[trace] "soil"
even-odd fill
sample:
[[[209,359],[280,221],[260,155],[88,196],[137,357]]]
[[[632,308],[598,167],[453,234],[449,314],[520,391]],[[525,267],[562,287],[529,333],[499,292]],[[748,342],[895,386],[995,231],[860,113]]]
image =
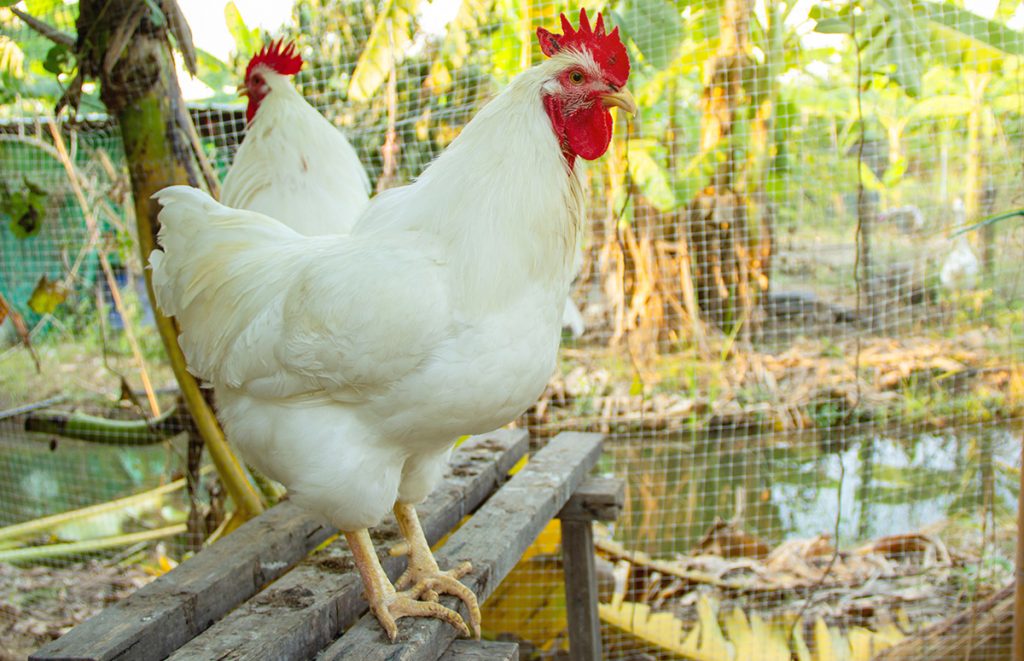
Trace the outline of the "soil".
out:
[[[137,565],[121,566],[92,561],[84,563],[59,567],[39,566],[24,568],[8,564],[0,564],[0,661],[22,660],[41,646],[61,636],[70,629],[132,593],[156,577]]]

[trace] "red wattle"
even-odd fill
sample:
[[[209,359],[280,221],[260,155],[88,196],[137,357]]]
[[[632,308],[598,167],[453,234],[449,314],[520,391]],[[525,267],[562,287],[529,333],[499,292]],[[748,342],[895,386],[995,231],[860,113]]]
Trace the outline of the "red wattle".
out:
[[[577,111],[567,118],[560,100],[552,96],[545,96],[543,100],[546,111],[552,123],[553,130],[571,169],[577,156],[591,161],[603,155],[609,146],[612,134],[613,124],[610,113],[598,101],[587,107]]]
[[[585,109],[574,113],[566,123],[566,135],[568,143],[573,152],[585,160],[595,160],[604,154],[610,143],[613,125],[610,113],[598,102]]]

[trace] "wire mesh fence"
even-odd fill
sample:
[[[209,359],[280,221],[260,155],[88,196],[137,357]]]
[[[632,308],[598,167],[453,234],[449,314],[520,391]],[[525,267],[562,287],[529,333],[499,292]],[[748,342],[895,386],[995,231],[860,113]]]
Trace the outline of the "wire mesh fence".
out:
[[[1023,13],[1015,3],[896,1],[814,3],[737,0],[636,1],[598,6],[623,35],[633,66],[629,85],[641,110],[633,121],[619,115],[609,153],[584,168],[588,226],[580,245],[558,369],[539,401],[517,421],[541,441],[562,430],[595,430],[609,434],[599,471],[626,480],[626,508],[619,521],[596,529],[606,659],[868,659],[894,645],[887,658],[930,659],[968,641],[920,636],[927,626],[976,606],[972,621],[990,627],[1013,574],[1021,455],[1024,223],[1016,216],[964,232],[979,220],[1021,208],[1024,125]],[[87,82],[78,120],[52,119],[52,104],[76,74],[67,55],[0,7],[0,62],[5,83],[0,110],[0,292],[6,310],[0,372],[0,543],[4,597],[0,629],[20,636],[20,655],[84,617],[73,577],[83,562],[111,595],[182,560],[223,523],[225,499],[196,442],[190,443],[146,295],[136,241],[128,171],[118,129]],[[245,60],[271,36],[294,40],[306,63],[295,80],[302,95],[350,138],[377,192],[411,181],[516,74],[543,59],[534,32],[579,9],[546,2],[346,2],[299,0],[285,22],[261,32],[230,2],[224,12],[234,45],[225,60],[200,49],[198,79],[189,108],[202,155],[222,179],[245,135],[245,107],[234,98]],[[485,631],[521,641],[526,658],[559,658],[567,645],[555,523],[485,608]],[[74,33],[75,4],[29,2],[25,11],[64,31]],[[969,658],[1007,659],[1010,639],[998,637]],[[204,48],[202,25],[192,24],[198,47]]]

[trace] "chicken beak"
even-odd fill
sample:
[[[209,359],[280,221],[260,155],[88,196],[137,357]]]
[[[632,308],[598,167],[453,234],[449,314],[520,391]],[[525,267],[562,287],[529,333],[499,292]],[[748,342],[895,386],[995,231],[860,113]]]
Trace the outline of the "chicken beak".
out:
[[[602,96],[602,107],[609,108],[613,106],[618,107],[635,116],[638,110],[634,99],[628,90],[624,88],[616,92]]]
[[[239,96],[243,97],[247,97],[249,94],[248,89],[244,83],[237,85],[236,91]]]

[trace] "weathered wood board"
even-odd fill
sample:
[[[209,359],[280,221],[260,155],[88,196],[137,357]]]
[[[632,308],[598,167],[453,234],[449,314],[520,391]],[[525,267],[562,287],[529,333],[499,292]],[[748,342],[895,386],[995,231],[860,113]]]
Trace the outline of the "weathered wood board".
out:
[[[267,659],[308,659],[333,640],[367,610],[361,583],[344,540],[339,540],[301,564],[253,599],[242,605],[201,635],[184,645],[170,659],[194,661],[224,659],[260,661]],[[528,434],[523,430],[504,430],[469,440],[454,454],[452,467],[443,483],[418,510],[427,539],[433,544],[475,509],[507,479],[507,473],[528,449]],[[405,558],[388,556],[388,548],[401,541],[394,519],[390,516],[383,525],[372,530],[374,542],[384,568],[393,581],[405,569]]]
[[[249,521],[230,535],[177,568],[140,589],[124,600],[106,609],[34,653],[30,658],[34,660],[73,659],[137,659],[162,658],[201,632],[231,609],[283,574],[335,531],[315,520],[292,503],[283,502],[256,519]]]
[[[481,641],[455,640],[438,661],[519,661],[518,644],[509,642]]]
[[[564,433],[557,436],[544,448],[464,525],[450,537],[437,554],[442,566],[451,566],[463,560],[473,561],[473,571],[462,579],[483,602],[509,572],[543,528],[563,507],[597,461],[600,453],[602,437],[598,434]],[[364,661],[409,661],[438,658],[455,639],[456,629],[438,620],[420,618],[399,620],[399,638],[391,645],[373,614],[367,614],[340,638],[317,656],[322,661],[357,659]],[[451,597],[444,597],[441,602],[466,616],[465,605]]]
[[[295,578],[335,577],[347,568],[347,554],[337,554],[337,546],[285,574],[336,531],[312,518],[287,500],[245,525],[221,541],[34,653],[30,659],[122,660],[166,658],[275,579],[303,570]],[[468,440],[455,454],[446,480],[423,506],[436,514],[423,524],[428,536],[436,539],[456,525],[502,483],[507,472],[528,449],[527,432],[502,430]],[[269,591],[232,613],[259,611],[261,622],[276,621],[282,613],[294,613],[294,606],[308,601],[309,586],[302,579],[288,587],[283,578]],[[396,576],[404,562],[401,558],[387,558]],[[250,629],[233,632],[246,641],[257,631]],[[296,630],[304,629],[306,621],[301,618],[288,620]],[[339,628],[324,632],[324,644],[334,638]],[[344,595],[360,592],[358,577]],[[337,611],[324,619],[344,622]],[[328,580],[325,592],[339,587]],[[307,624],[312,629],[317,621],[311,617]],[[333,609],[338,600],[332,600],[326,608]],[[260,653],[250,658],[273,658]],[[349,621],[358,616],[358,608]]]

